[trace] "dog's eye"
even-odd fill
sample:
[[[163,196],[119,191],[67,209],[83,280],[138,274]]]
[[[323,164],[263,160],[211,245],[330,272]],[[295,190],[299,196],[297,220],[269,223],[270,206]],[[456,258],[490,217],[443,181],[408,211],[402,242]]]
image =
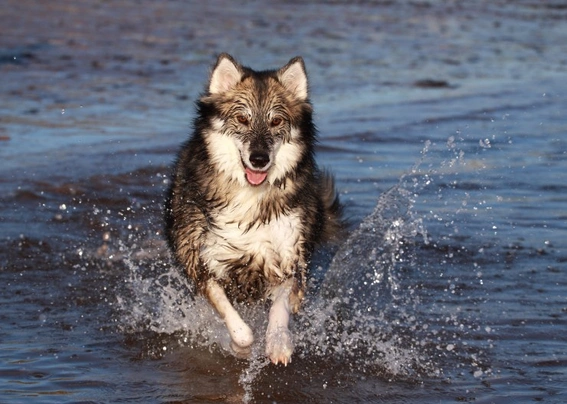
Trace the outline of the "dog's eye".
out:
[[[271,121],[271,125],[272,127],[279,126],[282,122],[282,118],[278,117],[273,117]]]
[[[248,118],[244,115],[239,114],[236,118],[237,118],[238,122],[242,124],[247,125],[249,122]]]

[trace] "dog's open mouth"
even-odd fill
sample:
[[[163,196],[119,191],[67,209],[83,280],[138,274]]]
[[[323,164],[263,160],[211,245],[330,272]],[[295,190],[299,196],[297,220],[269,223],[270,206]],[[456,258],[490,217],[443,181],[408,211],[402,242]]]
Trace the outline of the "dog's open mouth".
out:
[[[248,182],[252,185],[258,185],[262,184],[265,180],[267,176],[267,171],[259,171],[253,170],[247,167],[245,169],[246,178]]]

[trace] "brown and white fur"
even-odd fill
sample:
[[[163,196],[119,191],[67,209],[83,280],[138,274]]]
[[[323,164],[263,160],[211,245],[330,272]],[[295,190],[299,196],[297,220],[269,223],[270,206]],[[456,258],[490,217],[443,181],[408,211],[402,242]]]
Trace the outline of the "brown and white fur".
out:
[[[289,363],[293,349],[292,338],[288,328],[290,314],[298,311],[305,292],[308,265],[315,246],[336,234],[341,225],[340,207],[332,177],[318,169],[314,159],[316,131],[312,121],[312,107],[308,99],[308,84],[303,61],[299,56],[278,70],[256,71],[238,64],[229,54],[221,54],[214,67],[206,90],[197,103],[197,114],[194,133],[181,148],[173,171],[165,208],[166,235],[175,259],[224,320],[232,341],[231,345],[236,354],[247,356],[254,340],[253,332],[234,308],[233,302],[271,300],[266,337],[266,354],[273,363]]]

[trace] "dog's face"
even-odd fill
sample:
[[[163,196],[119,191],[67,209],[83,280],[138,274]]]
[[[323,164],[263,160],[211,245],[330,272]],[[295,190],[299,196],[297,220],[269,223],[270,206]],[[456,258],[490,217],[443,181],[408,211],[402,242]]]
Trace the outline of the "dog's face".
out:
[[[222,54],[212,72],[207,95],[202,100],[214,106],[215,113],[211,123],[211,128],[205,135],[208,151],[216,168],[230,178],[245,186],[259,186],[266,183],[273,183],[293,170],[305,151],[302,145],[302,135],[299,128],[303,108],[310,107],[307,101],[307,80],[302,59],[294,58],[285,66],[277,71],[256,72],[240,65],[228,55]]]

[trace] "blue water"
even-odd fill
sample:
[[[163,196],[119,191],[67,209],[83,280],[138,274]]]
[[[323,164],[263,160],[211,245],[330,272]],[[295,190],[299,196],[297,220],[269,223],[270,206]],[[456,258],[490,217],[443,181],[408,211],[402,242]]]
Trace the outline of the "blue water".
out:
[[[224,2],[76,1],[72,4],[19,0],[0,9],[0,335],[0,390],[3,402],[468,402],[566,402],[567,394],[567,8],[559,1],[442,2],[434,1],[299,3]],[[171,264],[162,239],[161,209],[169,168],[177,148],[189,133],[194,101],[203,87],[216,53],[226,51],[254,68],[278,67],[299,53],[306,61],[320,137],[318,161],[333,172],[352,225],[349,237],[334,251],[322,251],[315,259],[306,307],[292,322],[297,350],[289,367],[273,367],[263,357],[261,331],[250,361],[234,359],[227,348],[228,337],[221,321]],[[260,330],[266,326],[264,307],[241,307],[246,319]]]

